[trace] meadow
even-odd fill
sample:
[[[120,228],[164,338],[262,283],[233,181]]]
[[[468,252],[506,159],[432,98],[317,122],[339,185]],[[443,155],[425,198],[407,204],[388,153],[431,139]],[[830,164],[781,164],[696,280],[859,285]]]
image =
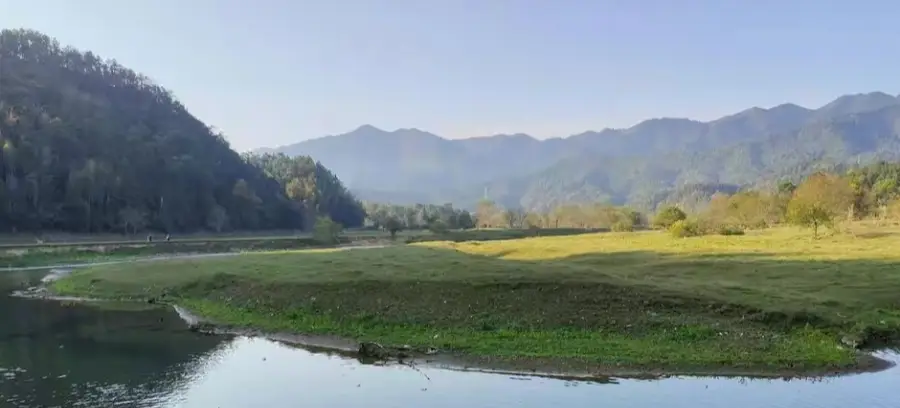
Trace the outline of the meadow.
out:
[[[535,362],[598,372],[633,370],[650,372],[799,373],[860,368],[869,361],[854,348],[897,344],[900,331],[900,229],[859,227],[813,240],[809,231],[785,227],[751,232],[738,236],[707,236],[679,239],[660,232],[603,233],[488,241],[433,241],[375,249],[340,251],[330,249],[249,253],[227,259],[177,260],[143,264],[99,266],[77,272],[54,283],[52,289],[60,294],[134,300],[167,299],[223,324],[274,331],[333,335],[424,350],[433,348],[450,353],[495,361]]]

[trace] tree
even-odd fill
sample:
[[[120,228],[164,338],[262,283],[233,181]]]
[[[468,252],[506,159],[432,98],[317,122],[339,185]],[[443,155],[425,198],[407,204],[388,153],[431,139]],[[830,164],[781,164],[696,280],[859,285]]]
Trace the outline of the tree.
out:
[[[896,199],[887,204],[886,211],[886,216],[891,219],[895,221],[900,221],[900,199]]]
[[[483,200],[478,203],[476,213],[477,225],[482,228],[496,226],[494,218],[496,217],[498,210],[494,202],[487,200]]]
[[[795,191],[797,187],[792,181],[788,180],[783,180],[778,183],[777,190],[778,194],[792,195],[794,191]]]
[[[457,218],[457,227],[464,230],[474,228],[475,226],[475,222],[471,215],[468,211],[463,210],[459,214]]]
[[[145,226],[145,214],[135,208],[127,207],[119,211],[119,218],[126,234],[131,233],[137,233],[137,231]]]
[[[654,226],[658,228],[667,229],[676,222],[685,220],[687,217],[686,213],[676,206],[666,206],[659,211],[654,219]]]
[[[209,211],[206,218],[206,226],[214,230],[215,232],[220,233],[224,227],[228,222],[228,215],[226,211],[223,207],[219,205],[214,205]]]
[[[507,227],[511,229],[520,227],[524,220],[525,216],[524,212],[520,209],[509,209],[503,212],[503,218]]]
[[[169,231],[187,231],[208,228],[220,230],[227,224],[236,229],[309,228],[313,218],[304,224],[302,215],[312,207],[313,214],[325,214],[343,225],[360,226],[365,216],[360,204],[328,169],[308,157],[290,158],[279,156],[261,160],[233,152],[224,136],[194,117],[170,92],[145,77],[110,60],[60,45],[56,40],[33,30],[0,30],[0,227],[0,231],[54,229],[78,232],[135,231],[144,227]],[[311,206],[297,204],[298,197]]]
[[[448,227],[443,221],[439,220],[434,220],[428,225],[428,229],[432,232],[436,234],[443,234],[448,231]]]
[[[402,230],[402,225],[400,221],[397,217],[391,216],[384,221],[384,228],[389,231],[392,239],[394,239],[398,231]]]
[[[336,244],[340,242],[340,234],[343,228],[342,226],[325,216],[318,217],[314,226],[313,233],[314,239],[323,244]]]
[[[796,189],[788,205],[788,221],[795,225],[813,228],[814,237],[818,237],[819,226],[833,226],[836,218],[845,213],[852,204],[854,199],[854,191],[847,179],[831,174],[819,172],[810,176]]]

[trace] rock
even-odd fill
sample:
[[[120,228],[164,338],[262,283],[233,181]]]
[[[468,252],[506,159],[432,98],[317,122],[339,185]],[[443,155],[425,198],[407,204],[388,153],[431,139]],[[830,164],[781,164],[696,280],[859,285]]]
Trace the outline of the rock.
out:
[[[846,335],[842,337],[840,341],[843,345],[852,349],[856,349],[860,346],[860,342],[858,338],[853,336]]]
[[[361,357],[366,357],[380,359],[384,359],[390,356],[390,354],[387,349],[379,344],[372,342],[364,342],[359,344],[358,353]]]

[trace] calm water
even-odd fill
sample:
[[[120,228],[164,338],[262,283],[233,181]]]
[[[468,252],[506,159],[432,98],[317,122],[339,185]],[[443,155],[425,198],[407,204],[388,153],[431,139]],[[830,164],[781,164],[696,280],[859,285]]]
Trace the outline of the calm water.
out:
[[[337,356],[311,352],[260,339],[207,336],[190,333],[172,312],[160,310],[138,312],[67,306],[51,302],[4,297],[0,297],[0,378],[0,407],[151,407],[182,408],[411,407],[651,407],[700,408],[713,407],[746,408],[860,407],[873,408],[900,408],[900,393],[893,391],[900,382],[900,369],[815,381],[798,380],[672,379],[657,381],[622,380],[612,384],[600,384],[428,369],[415,370],[404,366],[379,367]],[[40,279],[42,272],[1,272],[0,289],[4,292],[33,285]],[[887,358],[900,362],[897,354],[885,354]]]

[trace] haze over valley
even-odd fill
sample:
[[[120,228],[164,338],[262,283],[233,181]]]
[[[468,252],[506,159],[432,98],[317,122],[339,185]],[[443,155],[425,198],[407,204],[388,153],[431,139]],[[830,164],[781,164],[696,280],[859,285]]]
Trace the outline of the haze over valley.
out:
[[[314,157],[336,173],[360,199],[404,204],[452,202],[470,208],[485,197],[507,207],[544,210],[560,204],[604,201],[652,210],[662,201],[699,201],[717,191],[732,192],[742,187],[766,185],[785,178],[795,181],[817,169],[832,169],[852,164],[897,159],[900,154],[900,98],[880,91],[839,96],[824,106],[812,109],[788,103],[769,108],[754,107],[707,123],[681,118],[648,119],[629,128],[588,131],[567,137],[539,140],[525,134],[501,135],[463,139],[446,139],[418,128],[387,131],[366,124],[348,133],[323,137],[281,147],[256,150]]]

